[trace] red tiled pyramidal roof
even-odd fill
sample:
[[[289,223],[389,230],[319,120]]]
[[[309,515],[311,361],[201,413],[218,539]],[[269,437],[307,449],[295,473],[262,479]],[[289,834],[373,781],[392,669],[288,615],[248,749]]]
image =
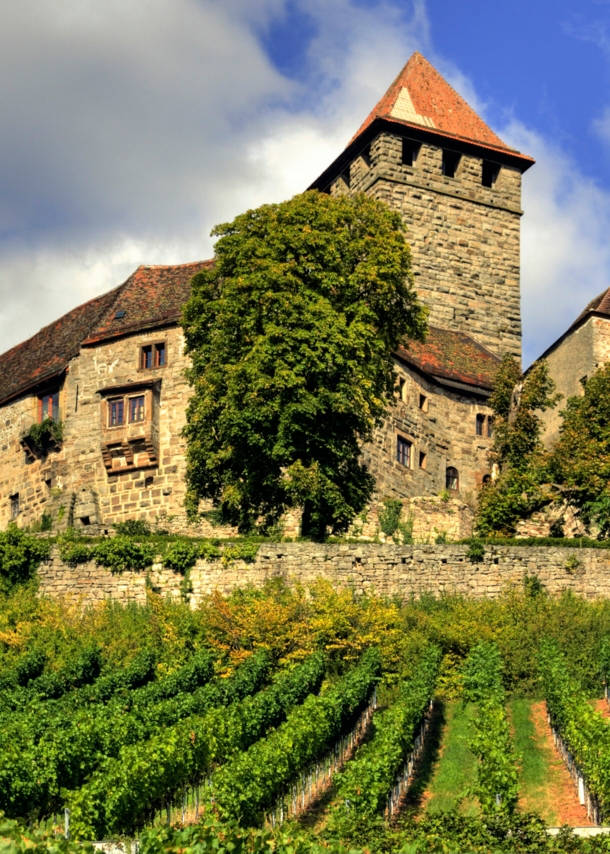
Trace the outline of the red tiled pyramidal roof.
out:
[[[420,53],[416,52],[411,57],[398,76],[364,122],[350,142],[354,141],[375,119],[382,118],[406,124],[429,128],[457,138],[471,140],[490,147],[513,151],[502,141]]]
[[[0,405],[65,371],[71,359],[77,356],[83,343],[96,343],[107,339],[176,321],[190,293],[190,280],[196,272],[211,265],[212,261],[166,266],[141,266],[119,287],[72,310],[25,341],[0,356]]]
[[[431,326],[425,342],[409,342],[408,347],[399,347],[397,353],[398,357],[430,376],[482,389],[488,391],[492,391],[495,374],[501,363],[500,359],[465,333]]]

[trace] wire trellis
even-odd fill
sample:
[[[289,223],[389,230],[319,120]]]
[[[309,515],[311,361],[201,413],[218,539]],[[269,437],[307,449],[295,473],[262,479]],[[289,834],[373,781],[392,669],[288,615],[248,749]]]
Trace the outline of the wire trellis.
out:
[[[587,817],[594,825],[598,826],[602,824],[602,812],[599,802],[594,794],[590,792],[585,775],[577,764],[567,745],[563,739],[558,728],[553,725],[550,714],[547,717],[555,745],[559,751],[565,764],[575,783],[578,792],[579,802],[586,807]]]
[[[423,752],[426,738],[430,725],[433,702],[431,699],[428,707],[419,726],[419,731],[413,742],[413,749],[407,756],[394,785],[388,797],[385,813],[386,818],[391,820],[395,813],[399,811],[403,797],[412,781],[417,764]]]

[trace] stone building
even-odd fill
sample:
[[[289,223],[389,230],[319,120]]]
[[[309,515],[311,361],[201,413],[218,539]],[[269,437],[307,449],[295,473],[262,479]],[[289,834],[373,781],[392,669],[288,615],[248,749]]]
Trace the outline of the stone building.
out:
[[[430,307],[431,331],[425,343],[407,343],[395,353],[397,384],[395,402],[363,456],[377,480],[379,498],[434,496],[447,489],[452,497],[474,502],[477,488],[488,475],[487,454],[491,443],[492,423],[488,400],[500,358],[506,352],[521,354],[519,263],[521,175],[534,161],[504,144],[420,54],[415,53],[342,153],[311,186],[332,194],[366,192],[401,212],[412,251],[416,286],[422,300]],[[165,516],[164,526],[179,530],[187,526],[184,511],[185,444],[181,435],[189,391],[183,372],[187,365],[179,320],[193,274],[211,261],[167,267],[142,265],[122,286],[77,308],[0,357],[0,527],[15,518],[21,525],[39,521],[45,513],[61,525],[101,528],[126,519]],[[41,434],[39,425],[50,419],[62,429]]]
[[[585,381],[598,369],[610,360],[610,288],[591,301],[565,333],[558,338],[539,358],[547,360],[549,372],[563,398],[555,408],[540,414],[544,427],[544,442],[549,445],[558,438],[561,421],[560,413],[565,406],[567,398],[582,394]]]

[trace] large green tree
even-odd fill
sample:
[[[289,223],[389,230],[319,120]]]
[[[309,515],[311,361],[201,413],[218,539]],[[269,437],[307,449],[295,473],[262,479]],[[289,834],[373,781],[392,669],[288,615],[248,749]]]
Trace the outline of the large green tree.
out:
[[[360,460],[361,444],[370,440],[375,423],[383,416],[394,385],[391,353],[404,338],[423,340],[426,328],[426,310],[418,301],[413,285],[410,254],[401,218],[381,202],[363,195],[335,198],[312,190],[280,204],[262,206],[216,228],[215,267],[195,275],[183,319],[187,351],[193,362],[188,375],[194,391],[187,413],[187,508],[194,517],[201,499],[212,499],[225,520],[247,531],[258,521],[267,526],[276,522],[288,507],[303,509],[302,533],[318,538],[346,529],[371,496],[375,481]]]

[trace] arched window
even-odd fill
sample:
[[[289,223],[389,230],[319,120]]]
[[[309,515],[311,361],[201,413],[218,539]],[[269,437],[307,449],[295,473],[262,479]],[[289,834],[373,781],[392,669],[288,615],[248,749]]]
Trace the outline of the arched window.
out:
[[[454,467],[451,466],[446,468],[446,489],[456,491],[459,489],[459,475],[458,470]]]
[[[491,483],[491,475],[489,474],[485,474],[482,479],[482,484],[485,485]]]

